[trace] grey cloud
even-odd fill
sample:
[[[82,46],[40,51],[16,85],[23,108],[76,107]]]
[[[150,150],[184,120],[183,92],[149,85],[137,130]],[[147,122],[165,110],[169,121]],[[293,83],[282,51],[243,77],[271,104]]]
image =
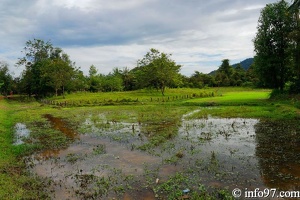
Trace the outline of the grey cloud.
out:
[[[131,50],[138,60],[142,54],[131,48],[135,44],[145,51],[154,46],[174,54],[178,61],[192,67],[209,64],[195,60],[195,55],[200,55],[207,59],[220,59],[231,56],[235,59],[251,56],[252,48],[251,41],[254,35],[260,10],[265,4],[276,2],[275,0],[254,0],[250,1],[240,0],[190,0],[186,1],[182,0],[115,0],[107,1],[99,0],[69,1],[55,0],[51,1],[39,0],[28,0],[24,1],[14,0],[2,0],[1,4],[0,21],[2,28],[0,32],[0,41],[2,45],[0,48],[0,57],[5,59],[7,54],[1,52],[10,48],[10,55],[14,51],[19,54],[27,39],[40,38],[46,40],[51,40],[54,45],[68,49],[72,49],[74,60],[82,65],[90,65],[85,61],[96,59],[85,56],[81,63],[81,54],[74,51],[85,48],[103,47],[99,53],[105,54],[104,48],[113,47],[109,50],[116,53],[116,59],[102,62],[108,65],[114,66],[114,60],[118,59],[119,66],[126,52]],[[186,56],[176,56],[176,52],[181,54]],[[121,47],[122,51],[114,50]],[[193,65],[187,59],[192,59]],[[94,61],[101,65],[101,61]],[[97,58],[102,57],[97,54]]]

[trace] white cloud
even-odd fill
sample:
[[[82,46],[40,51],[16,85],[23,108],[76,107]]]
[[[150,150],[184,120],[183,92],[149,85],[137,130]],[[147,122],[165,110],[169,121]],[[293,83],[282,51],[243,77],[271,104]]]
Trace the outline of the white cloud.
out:
[[[35,38],[50,40],[54,45],[63,48],[84,72],[88,71],[89,66],[93,64],[98,67],[100,72],[107,73],[114,67],[135,67],[136,62],[151,48],[156,48],[164,52],[173,54],[172,58],[177,62],[183,65],[182,72],[188,75],[196,70],[207,73],[217,68],[220,64],[222,59],[228,58],[234,62],[253,56],[253,48],[252,39],[255,37],[257,22],[262,8],[268,3],[274,3],[276,0],[254,0],[250,1],[238,0],[191,0],[187,1],[177,0],[166,0],[162,1],[154,0],[69,0],[29,0],[25,1],[9,0],[2,0],[3,9],[0,14],[0,22],[2,26],[0,33],[0,59],[6,61],[11,65],[11,69],[17,72],[13,65],[19,57],[23,56],[21,52],[27,40]]]

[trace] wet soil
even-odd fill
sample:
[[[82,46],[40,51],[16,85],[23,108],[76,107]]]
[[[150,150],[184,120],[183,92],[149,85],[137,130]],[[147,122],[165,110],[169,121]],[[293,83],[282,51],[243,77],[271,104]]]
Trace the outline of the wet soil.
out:
[[[49,179],[51,183],[49,189],[52,193],[52,197],[56,199],[93,199],[97,198],[106,199],[152,199],[163,198],[165,194],[161,194],[153,191],[157,184],[164,183],[173,175],[182,171],[191,182],[190,189],[196,191],[199,184],[203,184],[209,188],[227,188],[231,190],[235,188],[276,188],[284,190],[300,190],[300,130],[299,126],[295,123],[286,124],[282,122],[276,123],[254,119],[232,118],[209,118],[186,120],[187,115],[183,116],[181,123],[170,125],[170,121],[165,124],[112,122],[108,122],[103,115],[96,121],[88,118],[81,124],[82,135],[69,128],[62,119],[56,118],[50,115],[44,116],[50,120],[54,128],[64,133],[69,137],[73,139],[73,143],[66,149],[47,151],[31,157],[31,172],[41,177]],[[169,131],[179,133],[156,146],[151,146],[147,149],[138,147],[146,147],[153,135]],[[178,185],[184,190],[186,186]]]

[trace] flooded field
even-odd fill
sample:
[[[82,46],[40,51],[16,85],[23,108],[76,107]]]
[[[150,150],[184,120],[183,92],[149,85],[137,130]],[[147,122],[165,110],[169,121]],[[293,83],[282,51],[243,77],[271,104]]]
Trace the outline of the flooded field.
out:
[[[263,121],[255,119],[233,118],[219,118],[209,117],[198,119],[189,119],[197,110],[184,116],[177,122],[167,120],[156,123],[150,121],[130,123],[119,121],[109,121],[105,114],[89,115],[76,130],[66,125],[62,119],[47,115],[43,116],[51,123],[53,128],[62,132],[72,140],[71,145],[63,149],[41,152],[28,158],[28,164],[31,173],[49,180],[49,189],[54,199],[146,199],[187,198],[194,192],[207,192],[225,188],[230,191],[234,188],[276,188],[284,190],[300,190],[300,147],[299,124]],[[168,135],[167,139],[158,137],[163,134]]]

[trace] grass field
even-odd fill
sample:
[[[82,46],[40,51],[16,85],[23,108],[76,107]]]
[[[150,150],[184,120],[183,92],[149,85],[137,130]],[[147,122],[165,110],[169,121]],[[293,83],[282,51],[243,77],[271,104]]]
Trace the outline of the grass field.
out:
[[[293,99],[287,100],[269,100],[270,90],[245,88],[208,88],[206,89],[167,89],[164,97],[159,91],[144,90],[129,92],[99,93],[92,93],[84,92],[69,94],[64,98],[60,96],[46,99],[43,103],[33,102],[20,102],[16,100],[10,100],[4,99],[0,100],[0,199],[37,199],[46,198],[47,194],[41,188],[45,187],[44,183],[38,178],[29,176],[22,160],[23,156],[27,155],[47,149],[58,149],[67,146],[70,141],[63,135],[59,131],[51,129],[49,123],[43,116],[48,114],[65,119],[70,126],[77,127],[78,123],[82,123],[83,117],[101,113],[105,113],[108,121],[118,121],[148,123],[170,122],[171,124],[181,120],[182,115],[196,109],[200,109],[200,111],[188,117],[193,118],[199,118],[208,116],[258,118],[262,119],[281,120],[296,120],[300,118],[299,102]],[[17,146],[13,145],[14,131],[14,127],[17,122],[24,123],[31,131],[31,142],[27,144]],[[170,131],[151,139],[149,144],[154,146],[172,136],[172,129]],[[39,140],[39,138],[47,138],[47,140]],[[67,102],[69,104],[61,104]]]

